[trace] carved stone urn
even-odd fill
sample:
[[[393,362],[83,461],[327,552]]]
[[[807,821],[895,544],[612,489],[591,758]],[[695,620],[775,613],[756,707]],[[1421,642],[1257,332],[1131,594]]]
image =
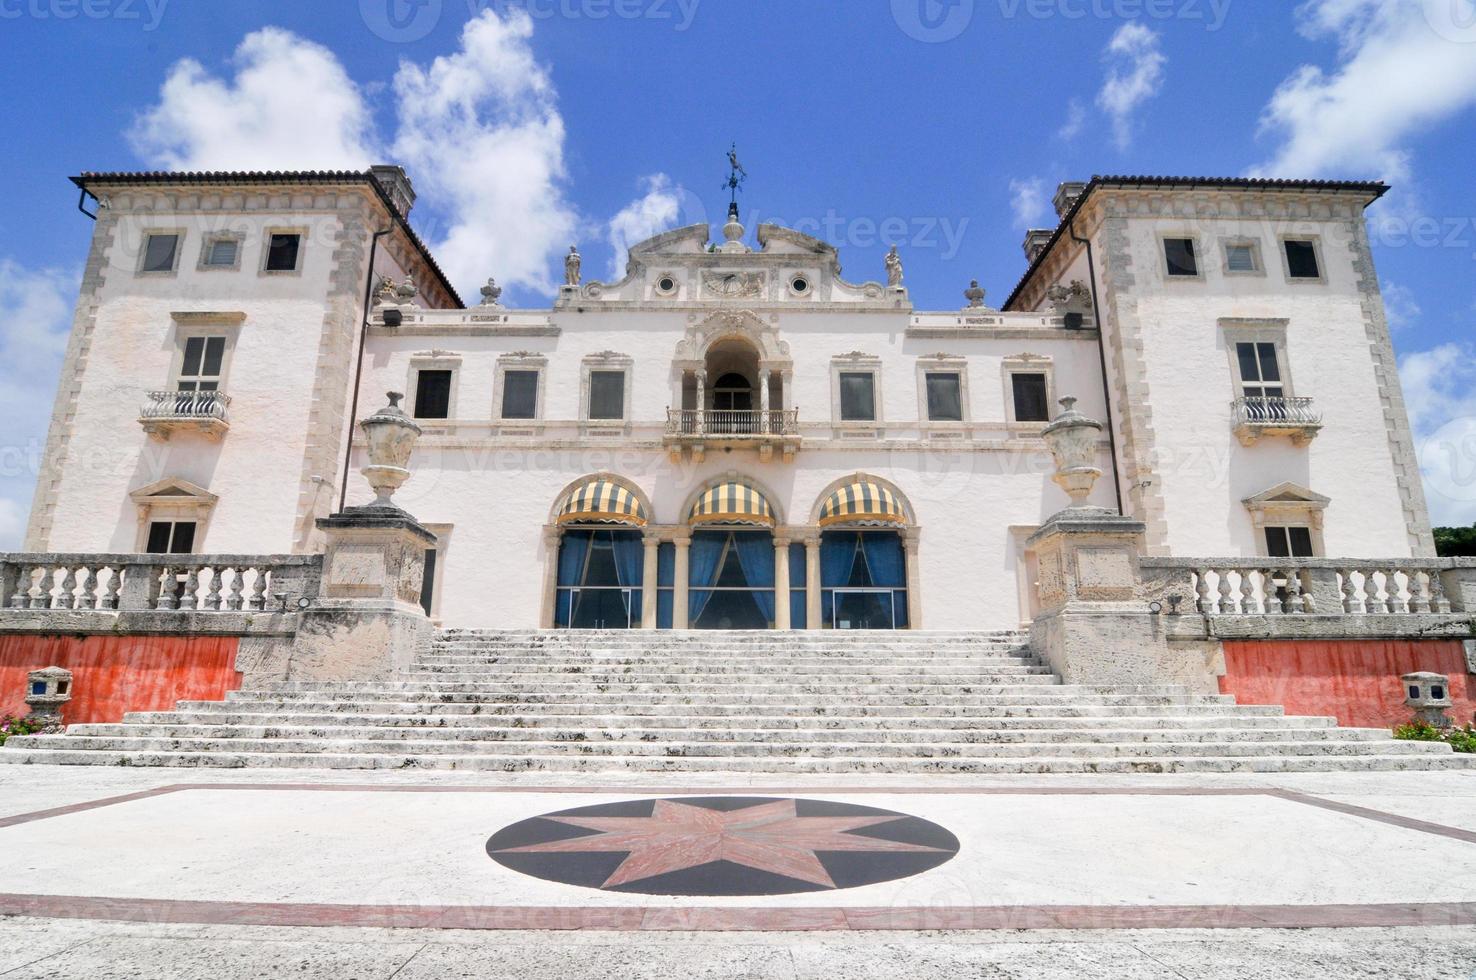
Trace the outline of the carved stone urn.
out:
[[[1096,482],[1102,475],[1102,470],[1096,466],[1097,444],[1103,425],[1074,409],[1077,398],[1066,397],[1059,400],[1063,410],[1042,433],[1057,466],[1051,479],[1071,497],[1070,509],[1089,509],[1087,498]]]
[[[371,507],[393,508],[392,495],[411,475],[408,465],[415,444],[423,430],[398,406],[404,395],[398,392],[387,392],[389,404],[358,423],[366,438],[369,464],[361,470],[376,495]]]

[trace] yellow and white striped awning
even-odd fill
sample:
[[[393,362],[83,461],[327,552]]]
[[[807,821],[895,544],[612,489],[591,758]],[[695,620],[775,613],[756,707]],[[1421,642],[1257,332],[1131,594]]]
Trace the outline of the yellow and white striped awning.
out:
[[[688,523],[694,525],[713,523],[733,523],[772,526],[776,523],[771,506],[762,493],[750,486],[734,481],[709,488],[699,498],[689,514]]]
[[[591,521],[643,526],[647,523],[648,518],[643,506],[631,491],[613,482],[602,479],[593,479],[577,487],[570,493],[561,509],[557,519],[558,524]]]
[[[896,525],[905,525],[907,520],[901,503],[892,491],[868,481],[857,481],[836,490],[827,498],[820,512],[818,523],[822,527],[842,523],[876,523]]]

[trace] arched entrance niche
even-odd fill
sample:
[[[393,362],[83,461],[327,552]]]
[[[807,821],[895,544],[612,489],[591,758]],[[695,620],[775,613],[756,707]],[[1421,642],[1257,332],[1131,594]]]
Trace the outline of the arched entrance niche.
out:
[[[773,533],[779,518],[767,494],[741,479],[726,479],[701,490],[687,507],[687,523],[691,531],[686,558],[686,624],[693,629],[733,630],[787,627],[787,608],[782,615],[775,597],[782,594],[787,603],[787,580],[780,591],[778,560],[788,561],[787,549],[778,556]]]
[[[756,435],[780,432],[792,367],[788,345],[779,340],[777,329],[749,311],[721,311],[690,327],[672,358],[676,402],[683,410],[679,429],[683,434]]]
[[[649,522],[650,504],[636,486],[610,474],[596,474],[571,483],[559,496],[546,529],[549,558],[545,589],[546,626],[563,629],[628,629],[642,626],[646,561],[642,529]]]
[[[809,617],[829,629],[906,629],[919,627],[916,558],[917,530],[911,507],[898,489],[886,481],[862,473],[835,482],[820,497],[812,519],[819,529],[818,577],[818,589],[811,589]]]

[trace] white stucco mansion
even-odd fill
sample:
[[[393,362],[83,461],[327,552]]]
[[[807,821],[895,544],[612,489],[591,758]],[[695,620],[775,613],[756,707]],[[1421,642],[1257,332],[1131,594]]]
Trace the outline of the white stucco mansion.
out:
[[[1375,183],[1116,177],[1060,186],[1057,228],[1027,234],[1025,275],[997,310],[975,285],[957,310],[915,310],[895,254],[871,281],[847,281],[834,246],[781,226],[745,229],[735,211],[715,241],[706,225],[674,229],[635,246],[619,283],[588,282],[574,253],[552,309],[507,310],[490,284],[480,305],[465,307],[407,221],[415,195],[399,167],[358,173],[91,173],[75,178],[96,224],[28,531],[28,552],[304,553],[322,550],[316,520],[369,497],[355,425],[397,391],[423,432],[399,504],[437,535],[422,602],[444,626],[695,628],[1005,628],[1029,619],[1035,597],[1029,535],[1066,503],[1040,433],[1063,396],[1105,425],[1093,502],[1145,522],[1150,555],[1431,556],[1433,544],[1362,211],[1386,190]]]

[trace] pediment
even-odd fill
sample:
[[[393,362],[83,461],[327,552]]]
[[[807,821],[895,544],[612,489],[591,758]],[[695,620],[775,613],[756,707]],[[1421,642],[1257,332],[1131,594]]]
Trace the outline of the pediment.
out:
[[[130,492],[130,497],[136,502],[165,499],[177,502],[190,502],[212,504],[218,500],[218,496],[202,487],[180,478],[171,477],[160,480]]]
[[[1248,507],[1282,504],[1295,504],[1320,508],[1327,506],[1331,498],[1314,492],[1307,488],[1288,481],[1279,484],[1244,499],[1243,504]]]

